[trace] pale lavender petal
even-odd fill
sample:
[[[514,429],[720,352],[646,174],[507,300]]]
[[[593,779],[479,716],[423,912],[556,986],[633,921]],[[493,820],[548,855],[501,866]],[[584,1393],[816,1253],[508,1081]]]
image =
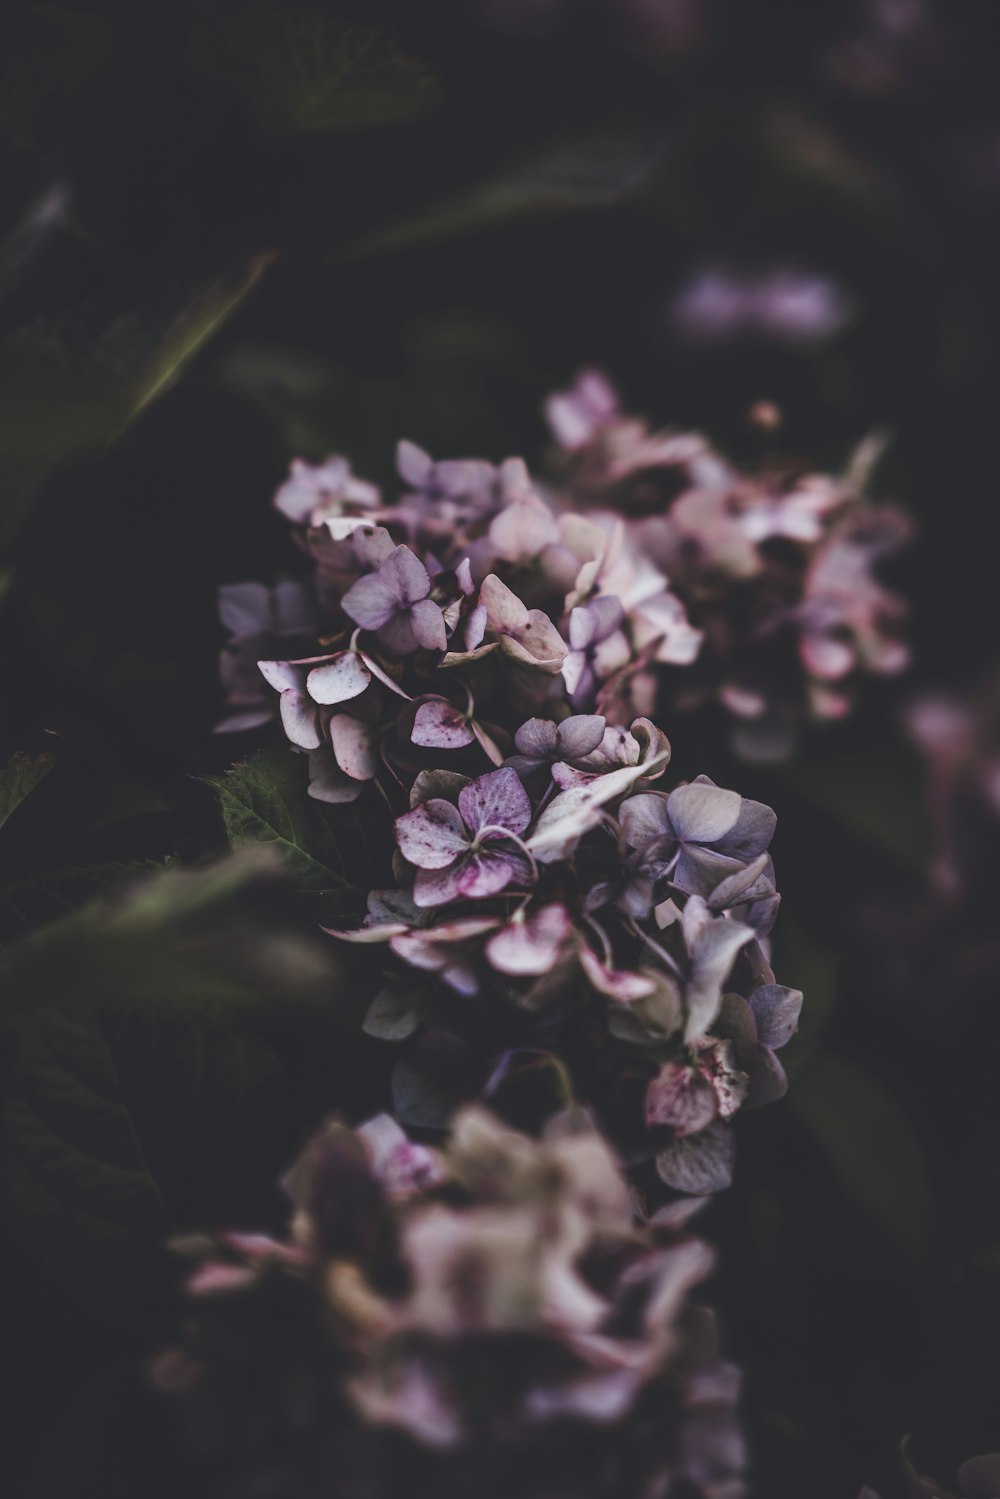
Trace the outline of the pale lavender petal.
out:
[[[528,871],[527,862],[514,850],[509,853],[500,846],[495,845],[475,853],[471,852],[461,859],[457,877],[459,891],[464,898],[483,899],[498,893],[514,881],[523,881]]]
[[[629,1004],[639,1001],[654,993],[657,987],[656,981],[650,974],[613,969],[606,965],[589,949],[583,949],[580,953],[580,962],[589,981],[599,992],[622,1003]]]
[[[564,758],[578,758],[593,752],[602,741],[605,728],[605,719],[600,715],[574,715],[559,723],[557,730],[558,754]]]
[[[350,779],[340,770],[329,747],[324,745],[309,755],[309,766],[310,780],[307,793],[314,799],[333,804],[346,804],[357,800],[363,789],[363,783]]]
[[[619,598],[613,595],[600,595],[587,606],[592,620],[592,640],[603,641],[620,628],[625,616],[625,611]]]
[[[486,947],[487,957],[494,968],[509,975],[539,975],[549,972],[557,961],[560,949],[570,929],[571,924],[568,912],[561,903],[555,902],[541,908],[525,920],[514,920],[491,938]]]
[[[448,802],[435,799],[424,803],[396,819],[395,830],[399,850],[410,863],[427,870],[442,870],[468,849],[468,838],[458,809]],[[423,903],[417,897],[417,904]]]
[[[515,734],[515,747],[522,755],[543,760],[554,755],[557,749],[557,728],[549,719],[533,718],[522,724]]]
[[[737,792],[724,790],[712,784],[694,782],[674,789],[669,798],[670,819],[679,838],[704,843],[714,843],[734,828],[740,812],[741,799]]]
[[[300,748],[311,750],[319,748],[321,741],[318,724],[318,717],[315,706],[304,692],[295,687],[282,692],[280,700],[280,711],[283,728],[289,740]]]
[[[633,795],[623,802],[619,810],[619,819],[623,835],[628,846],[635,849],[644,849],[651,843],[671,834],[672,830],[668,809],[668,799],[663,793],[646,792]]]
[[[405,439],[398,443],[396,456],[397,462],[397,471],[404,481],[416,489],[422,488],[429,478],[433,468],[433,462],[429,454],[415,444]]]
[[[471,652],[476,650],[482,645],[487,627],[488,613],[485,605],[479,603],[470,612],[466,622],[464,639],[467,652]]]
[[[379,644],[383,650],[395,656],[402,657],[410,655],[418,649],[418,641],[413,629],[409,609],[401,608],[378,631]]]
[[[489,538],[497,556],[511,562],[534,558],[549,544],[558,539],[558,527],[549,507],[530,493],[505,507],[494,519],[489,529]]]
[[[371,683],[371,673],[356,653],[352,651],[344,651],[328,662],[313,669],[307,676],[307,689],[314,702],[324,705],[331,705],[358,697]]]
[[[376,729],[349,714],[340,714],[331,719],[328,730],[335,759],[345,774],[355,781],[365,782],[373,778],[378,768],[378,734]]]
[[[269,708],[263,708],[258,710],[248,710],[229,715],[214,726],[213,733],[220,734],[245,732],[261,726],[271,721],[272,714]]]
[[[757,859],[720,881],[711,892],[708,902],[714,910],[723,910],[745,901],[752,901],[765,897],[774,890],[766,872],[771,861],[766,854],[761,854]]]
[[[341,606],[346,614],[363,628],[371,630],[381,629],[399,610],[399,599],[391,581],[382,575],[387,562],[376,573],[367,574],[356,581],[341,599]]]
[[[589,669],[588,655],[581,649],[575,649],[570,651],[562,662],[561,671],[568,697],[574,705],[579,701],[584,704],[587,697],[592,694],[595,686],[593,674]]]
[[[218,610],[221,623],[236,637],[249,636],[266,631],[270,624],[270,590],[264,585],[253,581],[220,586],[218,593]]]
[[[783,1047],[796,1031],[803,1000],[802,992],[779,985],[762,985],[750,994],[748,1004],[753,1014],[759,1040],[765,1045],[775,1049]]]
[[[696,1134],[711,1124],[718,1111],[716,1096],[711,1084],[693,1067],[675,1062],[666,1062],[648,1086],[645,1099],[645,1121],[650,1126],[663,1125],[672,1127],[677,1136]]]
[[[573,652],[584,652],[594,639],[596,632],[596,621],[590,610],[589,606],[580,606],[571,611],[569,619],[568,641]]]
[[[531,805],[527,793],[516,772],[511,767],[503,767],[478,778],[459,792],[459,806],[466,825],[473,834],[488,826],[499,826],[518,834],[522,833],[531,819]]]
[[[418,869],[413,889],[415,905],[423,909],[449,904],[462,898],[459,881],[463,860],[457,859],[444,869]]]
[[[423,703],[417,710],[411,734],[411,741],[422,747],[437,747],[445,749],[456,749],[473,743],[475,738],[468,717],[450,704],[442,700]]]
[[[257,666],[267,683],[280,692],[291,689],[301,689],[303,673],[287,661],[258,661]]]
[[[409,612],[410,624],[417,642],[426,649],[443,651],[447,649],[447,636],[444,618],[440,607],[428,598],[414,603]]]
[[[747,860],[763,853],[769,846],[775,830],[777,820],[775,812],[765,804],[743,798],[741,804],[739,816],[733,828],[717,842],[722,852]]]
[[[721,1123],[717,1123],[698,1135],[680,1138],[656,1156],[657,1173],[667,1185],[685,1194],[699,1196],[723,1190],[730,1185],[735,1151],[735,1139],[730,1129]]]
[[[400,544],[381,566],[380,575],[393,590],[400,604],[411,605],[427,597],[430,591],[430,577],[425,567],[409,547]]]
[[[439,769],[427,769],[419,772],[414,781],[410,795],[410,809],[436,798],[455,803],[462,788],[470,783],[470,777],[454,771]]]
[[[376,570],[395,550],[396,544],[388,530],[382,527],[366,523],[354,527],[352,532],[354,553],[364,570]]]
[[[755,935],[752,928],[723,917],[716,917],[703,924],[693,946],[691,972],[686,993],[688,1015],[684,1039],[690,1042],[705,1032],[719,1011],[723,986],[728,978],[738,953]]]

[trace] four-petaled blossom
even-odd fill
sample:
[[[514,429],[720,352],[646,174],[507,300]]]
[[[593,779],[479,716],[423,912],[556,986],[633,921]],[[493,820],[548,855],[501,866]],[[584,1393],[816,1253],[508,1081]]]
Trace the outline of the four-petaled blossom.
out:
[[[430,599],[431,580],[426,568],[409,548],[401,545],[395,548],[373,573],[364,576],[351,586],[341,600],[341,606],[346,614],[364,629],[378,632],[380,641],[393,655],[408,655],[419,647],[443,651],[448,643],[441,608]]]
[[[396,839],[401,854],[418,869],[413,889],[415,904],[422,907],[437,906],[465,898],[479,899],[495,895],[513,883],[526,881],[531,875],[531,865],[519,839],[531,820],[531,803],[515,770],[504,766],[461,787],[457,805],[433,796],[396,820]]]

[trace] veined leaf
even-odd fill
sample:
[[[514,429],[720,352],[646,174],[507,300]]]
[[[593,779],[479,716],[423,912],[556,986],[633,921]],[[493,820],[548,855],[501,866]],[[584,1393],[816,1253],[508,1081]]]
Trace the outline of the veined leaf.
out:
[[[56,755],[48,751],[35,755],[19,752],[11,756],[0,769],[0,829],[4,825],[15,810],[48,774],[56,763]]]
[[[233,850],[250,845],[270,845],[279,852],[291,877],[301,889],[345,900],[358,895],[345,876],[344,862],[334,833],[321,806],[307,795],[304,761],[285,750],[262,752],[234,767],[222,777],[209,778],[218,789],[227,837]]]

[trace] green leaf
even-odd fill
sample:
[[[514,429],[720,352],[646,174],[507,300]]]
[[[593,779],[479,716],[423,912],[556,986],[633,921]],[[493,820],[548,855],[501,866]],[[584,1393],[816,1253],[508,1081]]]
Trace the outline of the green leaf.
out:
[[[16,809],[48,774],[56,763],[55,753],[47,752],[34,755],[16,751],[0,769],[0,829]]]
[[[189,1180],[200,1178],[202,1205],[219,1196],[237,1168],[240,1140],[250,1130],[256,1160],[266,1146],[254,1134],[258,1099],[275,1098],[275,1059],[253,1029],[263,1019],[289,1016],[299,1007],[325,1005],[333,973],[324,944],[297,935],[282,912],[288,888],[276,857],[260,848],[203,869],[162,871],[83,908],[7,948],[0,963],[0,1020],[5,1028],[8,1058],[0,1165],[4,1214],[19,1239],[50,1273],[82,1295],[107,1297],[120,1312],[150,1291],[170,1218],[162,1180],[150,1170],[149,1141],[159,1142],[159,1158],[174,1175],[173,1200],[190,1201]]]
[[[344,875],[344,861],[326,810],[306,793],[306,768],[303,758],[281,749],[261,752],[232,768],[225,776],[208,778],[218,789],[227,838],[233,850],[250,845],[270,845],[280,853],[291,878],[299,888],[326,896],[336,896],[341,904],[360,904],[360,896]]]
[[[485,231],[510,223],[571,212],[613,207],[636,195],[648,181],[661,153],[658,144],[643,135],[605,132],[582,139],[555,143],[535,158],[503,172],[470,189],[379,230],[334,252],[335,263]]]
[[[102,449],[123,434],[133,420],[172,385],[184,368],[244,300],[274,259],[270,254],[255,255],[233,274],[212,280],[187,281],[167,292],[152,287],[143,306],[108,304],[92,314],[86,329],[39,322],[10,335],[0,347],[0,490],[5,498],[0,516],[0,545],[6,546],[24,520],[42,481],[65,465]]]
[[[422,61],[406,52],[384,26],[359,24],[335,17],[322,8],[288,0],[255,0],[219,17],[209,7],[191,42],[194,61],[216,81],[220,76],[235,82],[247,97],[263,128],[276,136],[371,129],[415,121],[435,112],[443,98],[436,78]]]
[[[111,861],[96,865],[71,868],[29,876],[0,886],[0,942],[6,942],[25,935],[50,922],[72,913],[96,898],[104,896],[143,877],[171,867],[171,862],[138,861]]]
[[[166,1014],[219,1018],[268,1001],[321,1001],[327,993],[331,970],[326,947],[303,939],[290,930],[281,908],[289,893],[275,856],[262,849],[248,851],[195,871],[169,869],[133,883],[110,900],[97,900],[5,949],[0,964],[0,1024],[20,1025],[44,1008],[93,1008],[102,1015],[161,1010]]]
[[[791,1109],[823,1151],[846,1196],[860,1208],[890,1244],[915,1262],[925,1258],[930,1248],[930,1188],[923,1159],[905,1112],[877,1078],[851,1061],[828,1052],[818,1052],[801,1069],[788,1096]]]
[[[120,1302],[122,1286],[127,1288],[128,1300],[154,1265],[172,1222],[147,1165],[129,1111],[122,1100],[119,1077],[109,1046],[92,1011],[44,1011],[21,1034],[4,1109],[3,1184],[9,1219],[22,1245],[61,1281],[83,1286],[88,1295],[110,1295]]]

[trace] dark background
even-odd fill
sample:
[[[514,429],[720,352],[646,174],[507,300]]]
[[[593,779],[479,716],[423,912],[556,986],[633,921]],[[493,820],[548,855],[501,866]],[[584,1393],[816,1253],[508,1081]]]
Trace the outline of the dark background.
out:
[[[764,4],[350,5],[311,3],[22,4],[10,9],[0,94],[0,507],[1,742],[4,752],[58,745],[57,768],[0,835],[0,932],[12,942],[112,879],[114,867],[175,855],[193,864],[224,846],[214,795],[197,777],[222,770],[253,743],[218,739],[216,586],[296,568],[296,553],[268,501],[291,456],[346,451],[362,474],[386,482],[400,434],[440,455],[544,453],[543,396],[586,364],[602,365],[652,421],[696,426],[749,462],[763,449],[745,414],[762,397],[785,413],[778,445],[833,467],[874,427],[892,437],[875,489],[913,512],[918,538],[894,576],[911,599],[915,668],[902,684],[876,684],[849,725],[808,734],[794,764],[770,771],[732,764],[714,723],[668,724],[680,773],[702,770],[776,806],[782,911],[776,968],[807,993],[789,1100],[743,1123],[736,1185],[704,1218],[722,1264],[715,1286],[732,1356],[746,1368],[746,1413],[759,1495],[851,1499],[864,1481],[892,1490],[899,1439],[912,1433],[917,1463],[948,1480],[964,1457],[1000,1446],[995,1348],[1000,1327],[1000,1127],[996,833],[984,809],[973,814],[962,899],[946,909],[930,891],[923,769],[897,723],[898,704],[920,685],[974,682],[996,653],[996,398],[1000,352],[1000,104],[991,4]],[[146,1246],[119,1280],[95,1274],[101,1239],[54,1258],[6,1174],[3,1292],[10,1431],[4,1461],[19,1493],[154,1494],[172,1458],[140,1371],[170,1322],[172,1276]],[[125,1028],[110,1038],[122,1094],[174,1225],[281,1222],[275,1177],[326,1110],[369,1111],[385,1086],[385,1057],[328,1019],[300,1024],[276,1004],[242,1030],[244,1090],[215,1032],[195,1090],[183,1055],[185,1025]],[[668,308],[687,278],[706,266],[795,268],[833,278],[851,310],[842,329],[811,342],[753,336],[706,343],[680,336]],[[9,1044],[4,1075],[16,1095],[23,1054]],[[306,935],[315,913],[291,909],[286,918]]]

